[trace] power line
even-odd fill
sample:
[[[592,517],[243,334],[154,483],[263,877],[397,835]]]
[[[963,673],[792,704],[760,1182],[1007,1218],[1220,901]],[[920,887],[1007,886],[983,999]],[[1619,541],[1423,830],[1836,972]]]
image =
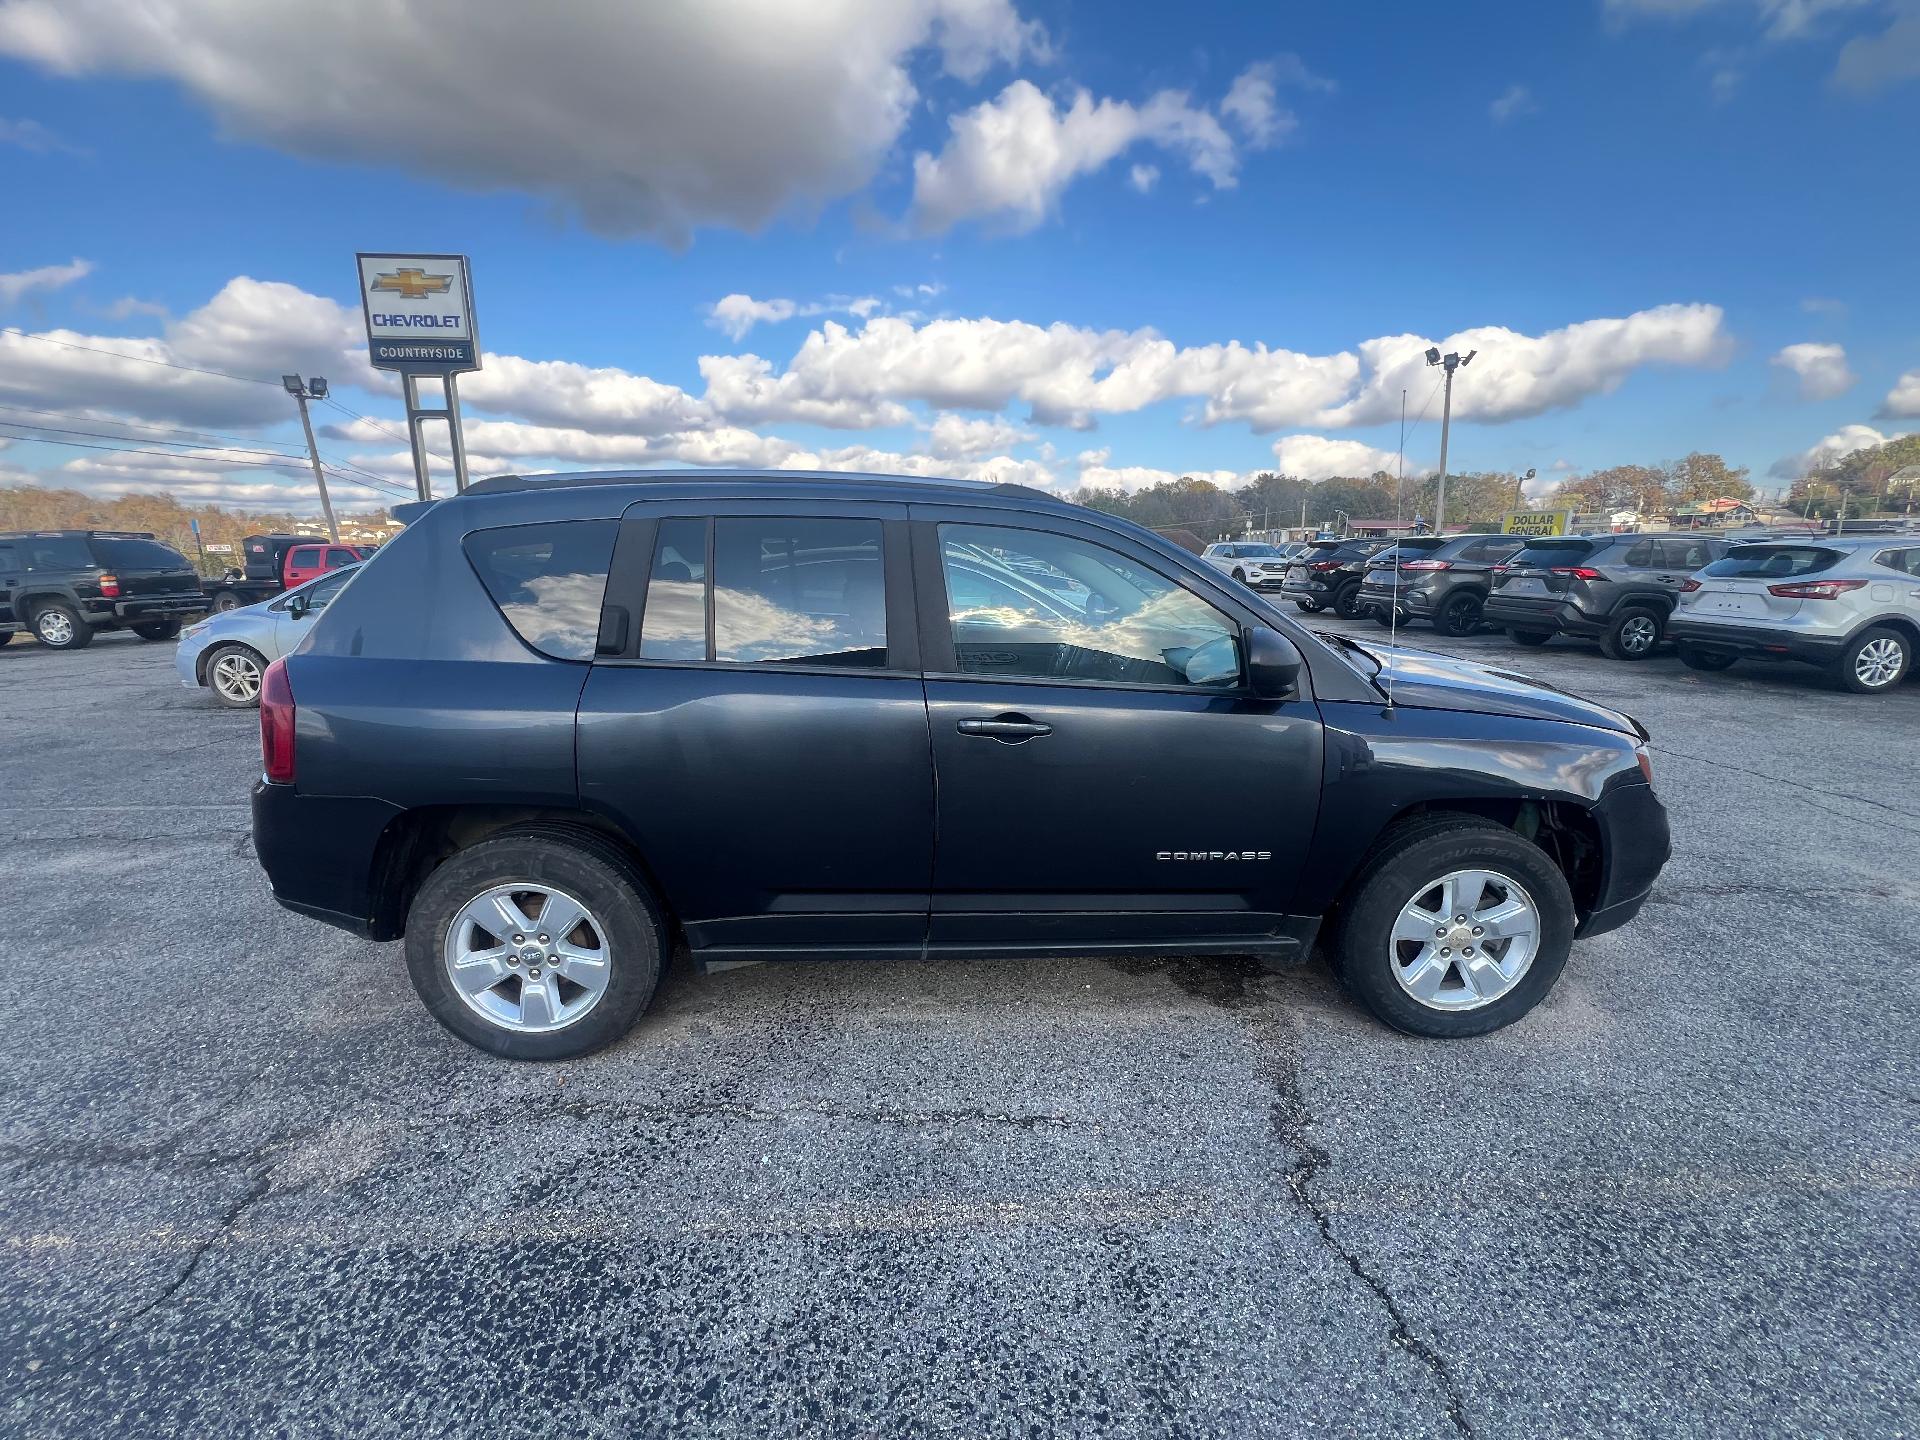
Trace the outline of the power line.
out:
[[[296,457],[283,457],[271,460],[230,458],[221,454],[184,454],[180,452],[98,444],[84,441],[50,439],[40,435],[27,434],[5,436],[18,440],[114,453],[147,455],[182,462],[220,463],[245,468],[284,469],[299,463]],[[410,491],[384,481],[369,482],[328,466],[342,481],[373,492],[408,499],[412,498]],[[26,427],[20,423],[0,420],[0,426]]]
[[[292,455],[291,447],[273,441],[206,430],[169,426],[157,423],[96,416],[81,412],[14,405],[0,405],[1,410],[118,426],[124,429],[139,429],[193,437],[198,441],[236,441],[243,445],[256,445],[271,450],[286,450]],[[123,438],[149,439],[143,436],[130,436]],[[166,440],[154,443],[174,443]]]
[[[343,414],[367,424],[396,442],[411,448],[411,441],[382,423],[353,411],[329,396],[321,397],[322,402]],[[441,460],[450,465],[455,463],[449,458],[427,449],[426,453],[433,458]]]
[[[140,363],[237,381],[278,387],[279,382],[255,377],[240,376],[227,372],[106,350],[33,333],[14,327],[0,327],[0,332],[69,349]]]
[[[54,434],[83,435],[95,438],[121,440],[135,440],[150,444],[175,445],[203,452],[243,454],[295,461],[299,457],[282,455],[279,451],[261,448],[207,445],[185,440],[176,441],[102,431],[72,428],[55,427],[34,422],[14,421],[0,417],[0,423],[18,428],[44,431]]]

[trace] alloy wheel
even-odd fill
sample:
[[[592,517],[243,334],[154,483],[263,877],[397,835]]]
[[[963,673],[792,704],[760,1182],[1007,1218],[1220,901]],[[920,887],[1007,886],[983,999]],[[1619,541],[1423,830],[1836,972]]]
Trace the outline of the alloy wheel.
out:
[[[1457,1011],[1481,1008],[1508,993],[1525,976],[1539,947],[1542,921],[1537,905],[1521,884],[1492,870],[1463,870],[1448,873],[1424,885],[1402,908],[1389,938],[1390,967],[1400,988],[1418,1003],[1435,1010]]]
[[[37,636],[44,643],[53,647],[61,647],[70,644],[74,637],[74,628],[70,617],[62,610],[47,610],[37,618],[35,626]]]
[[[1882,688],[1894,682],[1903,671],[1906,659],[1904,649],[1900,642],[1892,636],[1881,636],[1862,646],[1854,660],[1854,674],[1862,685],[1871,688]]]
[[[455,990],[468,1007],[499,1028],[524,1034],[559,1030],[583,1018],[604,996],[611,973],[611,954],[604,928],[583,903],[564,891],[533,881],[515,881],[490,887],[458,910],[446,933],[445,964]]]
[[[255,661],[243,654],[232,653],[218,657],[213,666],[210,675],[211,682],[224,698],[239,704],[250,704],[258,699],[262,677],[261,669]]]

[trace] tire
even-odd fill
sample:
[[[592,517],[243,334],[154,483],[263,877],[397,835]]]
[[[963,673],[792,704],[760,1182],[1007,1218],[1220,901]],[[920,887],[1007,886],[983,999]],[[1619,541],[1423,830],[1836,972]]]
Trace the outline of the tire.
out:
[[[455,1035],[482,1050],[511,1059],[552,1062],[587,1055],[622,1037],[654,995],[667,945],[666,926],[644,882],[617,847],[590,832],[532,824],[505,831],[453,855],[430,874],[409,906],[405,939],[407,966],[415,989],[433,1017]],[[570,895],[586,912],[588,938],[597,938],[606,968],[602,987],[574,1019],[559,1018],[550,1028],[515,1028],[550,1016],[525,997],[538,966],[514,957],[476,972],[481,980],[497,970],[500,980],[471,1003],[449,974],[449,946],[463,943],[454,923],[468,906],[498,887],[523,886]],[[554,980],[550,971],[538,981],[568,1005],[582,1003],[587,988],[566,980],[570,968],[592,982],[591,968],[569,966]],[[493,938],[512,950],[512,934],[476,931],[461,921],[467,939]],[[528,932],[520,954],[544,949],[535,932]],[[547,912],[520,898],[535,926]],[[567,931],[582,946],[581,929]]]
[[[1543,849],[1502,826],[1472,816],[1437,814],[1418,817],[1391,830],[1349,889],[1333,934],[1334,965],[1345,985],[1379,1020],[1406,1033],[1435,1038],[1454,1038],[1487,1033],[1519,1020],[1546,997],[1565,965],[1578,919],[1564,874]],[[1431,911],[1442,898],[1438,883],[1458,871],[1491,876],[1480,892],[1479,911],[1488,912],[1518,897],[1528,905],[1532,927],[1531,951],[1512,978],[1503,975],[1504,960],[1489,968],[1485,945],[1475,963],[1480,987],[1469,984],[1461,950],[1443,960],[1421,922],[1419,939],[1394,939],[1406,908],[1416,903]],[[1448,916],[1448,951],[1472,939],[1473,903],[1456,887],[1454,901],[1469,924],[1456,928]],[[1435,998],[1426,1002],[1412,992],[1421,975],[1433,980]],[[1520,961],[1513,947],[1529,943],[1518,933],[1503,941],[1503,955]]]
[[[1843,688],[1858,694],[1881,694],[1893,692],[1912,669],[1915,645],[1906,634],[1891,627],[1873,626],[1864,631],[1851,642],[1834,663],[1830,672]]]
[[[1325,608],[1322,602],[1311,600],[1295,600],[1295,604],[1303,613],[1312,614],[1319,613]]]
[[[1393,612],[1389,609],[1384,610],[1377,608],[1371,612],[1371,617],[1377,625],[1383,628],[1392,628],[1396,623]],[[1397,623],[1405,623],[1404,618]]]
[[[1462,593],[1449,598],[1434,620],[1435,629],[1447,636],[1462,637],[1470,634],[1479,627],[1483,601],[1480,596],[1470,593]]]
[[[1718,672],[1730,668],[1739,658],[1737,652],[1702,649],[1688,643],[1681,642],[1676,645],[1678,657],[1683,665],[1692,670],[1704,672]]]
[[[92,643],[94,632],[73,607],[60,600],[38,606],[33,615],[33,628],[36,639],[46,648],[54,650],[79,650]]]
[[[1663,635],[1665,617],[1659,610],[1644,606],[1624,606],[1614,614],[1601,637],[1600,644],[1602,651],[1612,659],[1624,661],[1639,661],[1649,658],[1658,646]]]
[[[1509,640],[1516,644],[1529,647],[1545,646],[1553,637],[1553,632],[1545,631],[1508,629],[1506,633]]]
[[[1358,581],[1349,584],[1336,593],[1333,603],[1333,609],[1340,619],[1351,620],[1357,618],[1360,587]]]
[[[248,709],[258,708],[261,683],[268,661],[252,648],[238,643],[226,643],[213,648],[205,658],[202,670],[208,690],[219,704],[227,708]]]
[[[3,647],[11,642],[15,637],[16,632],[8,631],[6,632],[0,632],[0,647]]]
[[[1232,573],[1232,577],[1235,581],[1246,584],[1246,575],[1243,569],[1236,568]]]
[[[130,627],[141,640],[151,642],[171,640],[177,638],[182,627],[182,621],[176,617],[160,621],[137,624]]]
[[[217,613],[225,613],[241,607],[244,603],[241,597],[231,591],[222,590],[216,593],[212,600],[212,612]]]

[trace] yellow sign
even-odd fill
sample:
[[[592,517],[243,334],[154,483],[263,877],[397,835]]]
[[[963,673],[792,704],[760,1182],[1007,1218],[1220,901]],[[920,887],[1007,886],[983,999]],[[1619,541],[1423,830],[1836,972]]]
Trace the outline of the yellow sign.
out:
[[[370,286],[373,291],[397,292],[410,300],[430,295],[449,292],[454,276],[447,274],[430,274],[418,267],[400,267],[396,271],[380,273]]]
[[[1552,536],[1565,535],[1573,512],[1563,510],[1557,511],[1517,510],[1507,513],[1502,531],[1508,534],[1532,536]]]

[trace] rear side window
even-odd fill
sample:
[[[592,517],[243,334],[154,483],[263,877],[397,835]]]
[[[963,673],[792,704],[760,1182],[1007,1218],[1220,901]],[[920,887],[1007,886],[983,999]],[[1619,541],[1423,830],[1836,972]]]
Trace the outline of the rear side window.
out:
[[[1631,567],[1650,567],[1656,564],[1656,551],[1654,543],[1650,540],[1641,540],[1627,547],[1618,558],[1618,562]]]
[[[1571,566],[1583,563],[1594,551],[1598,542],[1587,540],[1532,541],[1507,563],[1518,568],[1547,568]]]
[[[92,544],[99,563],[111,569],[163,569],[182,570],[192,568],[184,556],[172,547],[152,539],[115,538],[95,537]]]
[[[1739,578],[1775,580],[1817,573],[1830,568],[1844,557],[1844,551],[1809,545],[1748,545],[1705,567],[1702,573],[1710,578]]]
[[[0,572],[17,570],[21,564],[19,552],[16,546],[10,543],[0,543]]]
[[[84,569],[92,567],[95,563],[83,537],[29,537],[19,543],[26,549],[26,569],[50,571]]]
[[[584,520],[501,528],[470,533],[463,542],[471,564],[503,616],[521,639],[544,654],[567,660],[591,660],[594,650],[617,525],[613,520]]]
[[[1707,541],[1694,539],[1669,539],[1659,542],[1658,548],[1662,557],[1660,562],[1663,568],[1682,569],[1690,572],[1708,565],[1714,558],[1712,548]]]
[[[708,520],[695,518],[671,518],[660,522],[650,569],[644,611],[639,655],[642,659],[703,661],[708,658],[706,608]]]

